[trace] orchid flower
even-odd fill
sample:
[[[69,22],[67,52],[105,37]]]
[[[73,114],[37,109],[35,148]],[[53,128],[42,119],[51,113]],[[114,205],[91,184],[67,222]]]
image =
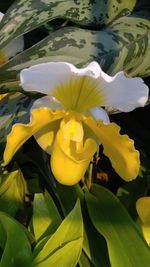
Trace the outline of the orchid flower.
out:
[[[31,111],[31,118],[29,124],[15,124],[12,129],[7,138],[7,144],[4,153],[4,165],[8,164],[16,152],[25,142],[29,138],[33,135],[41,148],[51,155],[50,163],[52,171],[56,179],[62,184],[71,185],[75,184],[82,179],[94,154],[97,150],[99,144],[102,144],[104,148],[104,153],[110,160],[114,169],[124,180],[128,181],[134,179],[138,174],[140,164],[139,157],[139,153],[134,147],[134,142],[126,135],[121,135],[119,126],[114,123],[110,123],[109,118],[106,112],[102,107],[113,107],[126,112],[133,110],[137,107],[144,106],[148,97],[148,88],[141,78],[127,78],[122,71],[112,77],[104,73],[97,62],[92,62],[86,67],[80,69],[71,64],[64,62],[52,62],[35,65],[27,69],[22,70],[20,75],[21,85],[25,91],[35,91],[40,92],[46,95],[35,101]]]
[[[14,56],[19,52],[23,51],[24,47],[24,41],[23,36],[21,36],[13,40],[4,47],[5,48],[0,49],[0,66],[8,62],[10,58]],[[1,94],[0,96],[0,100],[1,100],[8,94]],[[4,15],[4,14],[0,12],[0,23],[2,19]]]
[[[144,237],[149,246],[150,246],[150,197],[148,196],[144,196],[146,197],[142,197],[137,200],[136,205],[136,209],[139,216],[141,226]]]

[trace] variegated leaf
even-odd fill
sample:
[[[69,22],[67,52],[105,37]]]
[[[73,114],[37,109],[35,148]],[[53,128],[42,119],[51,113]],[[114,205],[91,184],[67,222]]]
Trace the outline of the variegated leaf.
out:
[[[149,55],[150,51],[150,22],[147,20],[130,17],[117,19],[111,26],[106,27],[100,31],[93,31],[72,27],[67,27],[59,30],[52,33],[38,44],[15,57],[15,58],[1,68],[0,81],[6,81],[6,75],[8,79],[17,79],[17,74],[24,68],[39,63],[51,61],[67,61],[79,66],[82,66],[93,60],[98,61],[103,69],[112,75],[121,70],[123,70],[132,76],[148,76],[150,73]]]
[[[149,76],[150,74],[149,53],[150,55],[150,20],[140,18],[130,17],[126,17],[114,22],[114,23],[111,27],[114,33],[118,37],[116,40],[118,44],[118,52],[115,54],[114,61],[109,70],[110,73],[114,74],[121,70],[123,70],[131,76]],[[112,38],[116,38],[115,37],[112,33]]]
[[[7,135],[10,130],[12,125],[17,122],[27,122],[29,119],[29,110],[31,106],[33,100],[22,94],[16,93],[14,94],[9,94],[9,96],[7,96],[1,101],[0,102],[0,152],[1,152],[0,156],[0,160],[2,160],[2,152],[4,149],[5,144]]]
[[[26,32],[30,31],[46,22],[56,18],[63,18],[68,19],[74,21],[79,24],[83,25],[87,25],[106,24],[111,22],[117,17],[123,16],[129,14],[135,6],[136,0],[128,0],[124,1],[114,0],[107,0],[109,1],[101,0],[102,1],[96,0],[83,0],[81,1],[75,0],[21,0],[16,0],[10,8],[2,21],[0,28],[0,44],[3,48],[9,41]]]

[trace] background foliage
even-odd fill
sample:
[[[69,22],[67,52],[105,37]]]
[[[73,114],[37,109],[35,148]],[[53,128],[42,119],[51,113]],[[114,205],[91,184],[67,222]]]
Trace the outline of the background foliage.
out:
[[[141,168],[138,179],[129,183],[123,182],[113,170],[108,159],[100,151],[101,161],[93,164],[93,184],[90,189],[81,183],[75,186],[69,187],[63,186],[57,183],[52,175],[48,165],[49,160],[47,154],[38,147],[33,138],[29,139],[6,169],[1,168],[0,183],[0,267],[21,266],[32,266],[46,267],[50,266],[65,267],[75,266],[86,267],[134,267],[149,267],[150,257],[149,248],[144,239],[139,224],[135,204],[137,199],[142,196],[148,196],[150,192],[150,128],[148,120],[150,113],[149,104],[145,108],[136,110],[127,114],[113,114],[114,110],[110,111],[111,120],[116,122],[121,126],[122,132],[126,133],[135,140],[135,144],[141,153]],[[68,61],[78,66],[82,66],[93,60],[98,61],[105,72],[113,75],[120,70],[124,70],[129,76],[141,76],[149,86],[150,66],[149,62],[150,48],[150,5],[148,0],[129,1],[109,0],[85,0],[81,1],[75,0],[22,0],[14,1],[0,2],[0,11],[6,13],[4,18],[0,25],[0,48],[4,48],[12,40],[20,35],[24,36],[25,46],[24,51],[14,57],[0,67],[0,92],[10,94],[0,102],[0,161],[2,158],[7,134],[10,130],[12,125],[17,122],[27,122],[29,118],[29,110],[34,100],[40,96],[36,94],[25,95],[19,85],[19,73],[21,69],[40,62],[57,61]]]

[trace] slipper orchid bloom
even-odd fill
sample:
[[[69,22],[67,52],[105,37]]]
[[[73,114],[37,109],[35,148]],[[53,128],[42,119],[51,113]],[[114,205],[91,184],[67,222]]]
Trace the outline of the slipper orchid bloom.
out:
[[[139,220],[142,231],[145,239],[149,246],[150,246],[150,207],[149,209],[150,205],[150,197],[148,196],[144,196],[146,197],[142,197],[137,200],[136,205],[136,209],[139,216]]]
[[[120,128],[114,123],[110,123],[109,118],[105,110],[99,106],[113,107],[126,112],[130,111],[137,107],[144,106],[147,100],[148,94],[148,88],[141,78],[126,78],[123,72],[119,72],[113,78],[104,73],[97,62],[91,62],[87,67],[80,69],[71,64],[64,62],[51,62],[36,65],[21,71],[20,77],[22,86],[25,91],[36,91],[47,95],[34,102],[31,112],[31,121],[27,124],[15,124],[7,138],[7,144],[4,153],[4,165],[8,164],[18,149],[22,146],[25,141],[33,135],[41,148],[51,155],[50,164],[55,178],[61,183],[67,185],[71,185],[75,184],[82,179],[94,154],[97,150],[98,144],[102,144],[104,148],[104,154],[109,157],[113,167],[120,176],[127,181],[135,179],[138,174],[140,164],[139,157],[139,153],[134,147],[134,142],[126,135],[119,134]]]
[[[13,40],[4,47],[5,48],[0,49],[0,66],[8,62],[10,58],[15,56],[18,53],[23,51],[24,47],[24,41],[23,36],[21,36]],[[7,94],[1,94],[0,96],[0,100],[4,98]],[[2,19],[3,18],[4,14],[0,12],[0,23]]]

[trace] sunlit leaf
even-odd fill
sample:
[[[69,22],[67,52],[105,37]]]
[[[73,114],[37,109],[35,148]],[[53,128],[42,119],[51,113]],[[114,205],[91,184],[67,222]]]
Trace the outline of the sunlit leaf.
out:
[[[31,246],[25,231],[22,225],[21,225],[16,221],[12,218],[10,217],[6,214],[2,212],[0,212],[0,236],[3,237],[0,241],[0,246],[2,245],[3,253],[2,257],[0,261],[0,267],[17,267],[26,266],[30,267],[31,259]],[[3,240],[3,245],[2,243],[1,245],[1,240]]]
[[[33,47],[16,56],[13,60],[1,67],[1,71],[0,80],[2,81],[8,79],[18,79],[17,75],[21,69],[39,63],[51,61],[66,61],[81,66],[85,65],[93,60],[97,60],[103,69],[112,75],[121,70],[123,70],[132,76],[148,76],[150,73],[149,57],[148,56],[150,52],[150,23],[148,20],[131,17],[123,17],[117,20],[116,20],[110,25],[98,31],[87,30],[75,27],[66,27],[52,33],[42,41]]]
[[[81,251],[81,250],[79,251],[79,247],[81,249],[81,248],[82,238],[78,238],[80,239],[70,241],[69,243],[65,244],[63,248],[60,247],[59,250],[58,250],[47,259],[44,260],[46,261],[43,261],[37,264],[36,266],[43,267],[50,267],[48,266],[55,267],[55,266],[60,267],[64,266],[67,267],[71,267],[69,266],[75,267],[77,262],[78,262],[79,255]]]
[[[62,186],[64,185],[57,184],[56,191],[65,215],[71,210],[75,203],[78,197],[79,198],[80,198],[82,206],[82,210],[84,226],[84,231],[83,250],[85,255],[81,256],[81,264],[86,260],[91,262],[95,267],[99,267],[100,263],[102,267],[108,267],[110,266],[108,256],[106,244],[105,240],[103,238],[96,230],[93,226],[89,217],[84,200],[84,194],[79,185],[73,186]]]
[[[16,37],[25,33],[37,27],[50,20],[57,18],[62,18],[69,19],[83,25],[100,24],[109,23],[116,17],[125,15],[131,12],[136,2],[135,0],[120,1],[112,0],[107,1],[101,0],[102,1],[96,0],[97,1],[87,0],[78,1],[70,0],[55,0],[57,1],[38,0],[34,1],[34,0],[22,0],[18,1],[15,1],[6,14],[1,24],[0,31],[0,44],[3,48],[9,41]]]
[[[127,212],[116,197],[108,190],[101,186],[93,185],[91,189],[91,193],[86,193],[86,197],[89,214],[92,221],[97,230],[105,237],[107,243],[111,265],[113,267],[119,266],[120,267],[132,267],[134,266],[139,267],[143,266],[148,267],[150,260],[150,252],[148,247],[146,243],[138,231],[136,226]]]
[[[38,239],[42,236],[43,238],[43,233],[45,237],[46,236],[52,234],[58,227],[61,222],[61,218],[54,202],[50,195],[49,195],[47,191],[44,194],[40,193],[34,195],[33,210],[33,219],[32,217],[34,233],[36,239]]]
[[[76,266],[76,265],[78,261],[81,253],[83,238],[83,227],[82,218],[79,201],[78,201],[74,208],[64,220],[56,231],[49,239],[34,260],[33,263],[40,267],[46,267],[51,266],[51,267],[55,266],[59,267],[66,266],[64,267]]]
[[[1,174],[0,193],[0,210],[8,213],[13,216],[15,215],[19,207],[23,202],[25,195],[25,185],[24,178],[21,171],[19,169],[9,173],[5,174]]]

